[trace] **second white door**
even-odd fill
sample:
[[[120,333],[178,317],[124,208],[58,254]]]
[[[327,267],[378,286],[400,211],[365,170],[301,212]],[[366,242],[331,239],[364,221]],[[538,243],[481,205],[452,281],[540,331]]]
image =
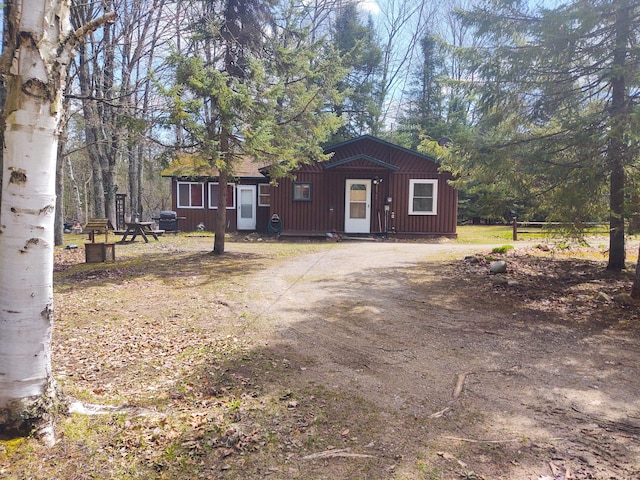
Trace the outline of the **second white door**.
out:
[[[346,179],[345,202],[345,233],[370,233],[371,192],[371,180],[364,180]]]

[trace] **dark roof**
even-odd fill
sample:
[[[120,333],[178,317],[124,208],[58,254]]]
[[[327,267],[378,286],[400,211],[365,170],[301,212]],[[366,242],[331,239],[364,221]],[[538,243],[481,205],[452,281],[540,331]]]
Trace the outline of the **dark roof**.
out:
[[[368,140],[376,142],[382,145],[400,150],[423,158],[437,163],[436,159],[428,155],[423,154],[414,150],[409,149],[392,143],[370,135],[364,135],[348,140],[344,141],[340,143],[328,146],[324,150],[325,153],[333,151],[341,147],[364,140]]]

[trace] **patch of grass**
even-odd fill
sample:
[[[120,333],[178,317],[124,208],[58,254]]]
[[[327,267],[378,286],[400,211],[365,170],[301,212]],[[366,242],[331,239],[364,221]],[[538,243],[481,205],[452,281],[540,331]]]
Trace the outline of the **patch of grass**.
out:
[[[469,244],[481,244],[502,243],[505,241],[512,241],[513,237],[513,229],[511,225],[463,225],[457,227],[457,238],[456,243]],[[518,241],[529,241],[539,239],[562,239],[566,237],[561,232],[555,231],[538,230],[540,231],[518,231]]]
[[[491,253],[498,254],[506,254],[509,250],[513,250],[515,246],[509,245],[504,245],[500,247],[496,247],[492,249]]]
[[[502,242],[512,239],[512,227],[507,225],[493,225],[489,226],[485,225],[465,225],[456,227],[458,236],[456,242],[457,243],[468,244],[481,244]]]
[[[430,480],[439,480],[443,478],[441,469],[436,466],[430,464],[426,461],[422,459],[418,459],[416,462],[416,469],[419,475],[419,479]]]

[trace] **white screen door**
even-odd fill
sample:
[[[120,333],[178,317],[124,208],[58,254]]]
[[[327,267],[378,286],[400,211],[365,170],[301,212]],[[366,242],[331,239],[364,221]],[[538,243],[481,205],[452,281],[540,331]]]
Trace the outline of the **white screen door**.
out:
[[[346,179],[345,204],[345,233],[370,233],[371,190],[371,180],[360,180]]]
[[[237,185],[237,230],[256,230],[256,185]]]

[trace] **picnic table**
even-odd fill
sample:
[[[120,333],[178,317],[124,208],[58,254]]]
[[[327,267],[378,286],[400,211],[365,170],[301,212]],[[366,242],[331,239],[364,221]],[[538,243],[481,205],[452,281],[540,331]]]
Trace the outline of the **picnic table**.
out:
[[[125,222],[126,230],[124,233],[122,238],[119,243],[123,243],[127,241],[127,237],[131,236],[130,241],[134,241],[138,235],[142,237],[147,244],[149,241],[148,235],[152,236],[157,242],[158,239],[158,234],[165,232],[152,229],[153,222],[141,222]]]

